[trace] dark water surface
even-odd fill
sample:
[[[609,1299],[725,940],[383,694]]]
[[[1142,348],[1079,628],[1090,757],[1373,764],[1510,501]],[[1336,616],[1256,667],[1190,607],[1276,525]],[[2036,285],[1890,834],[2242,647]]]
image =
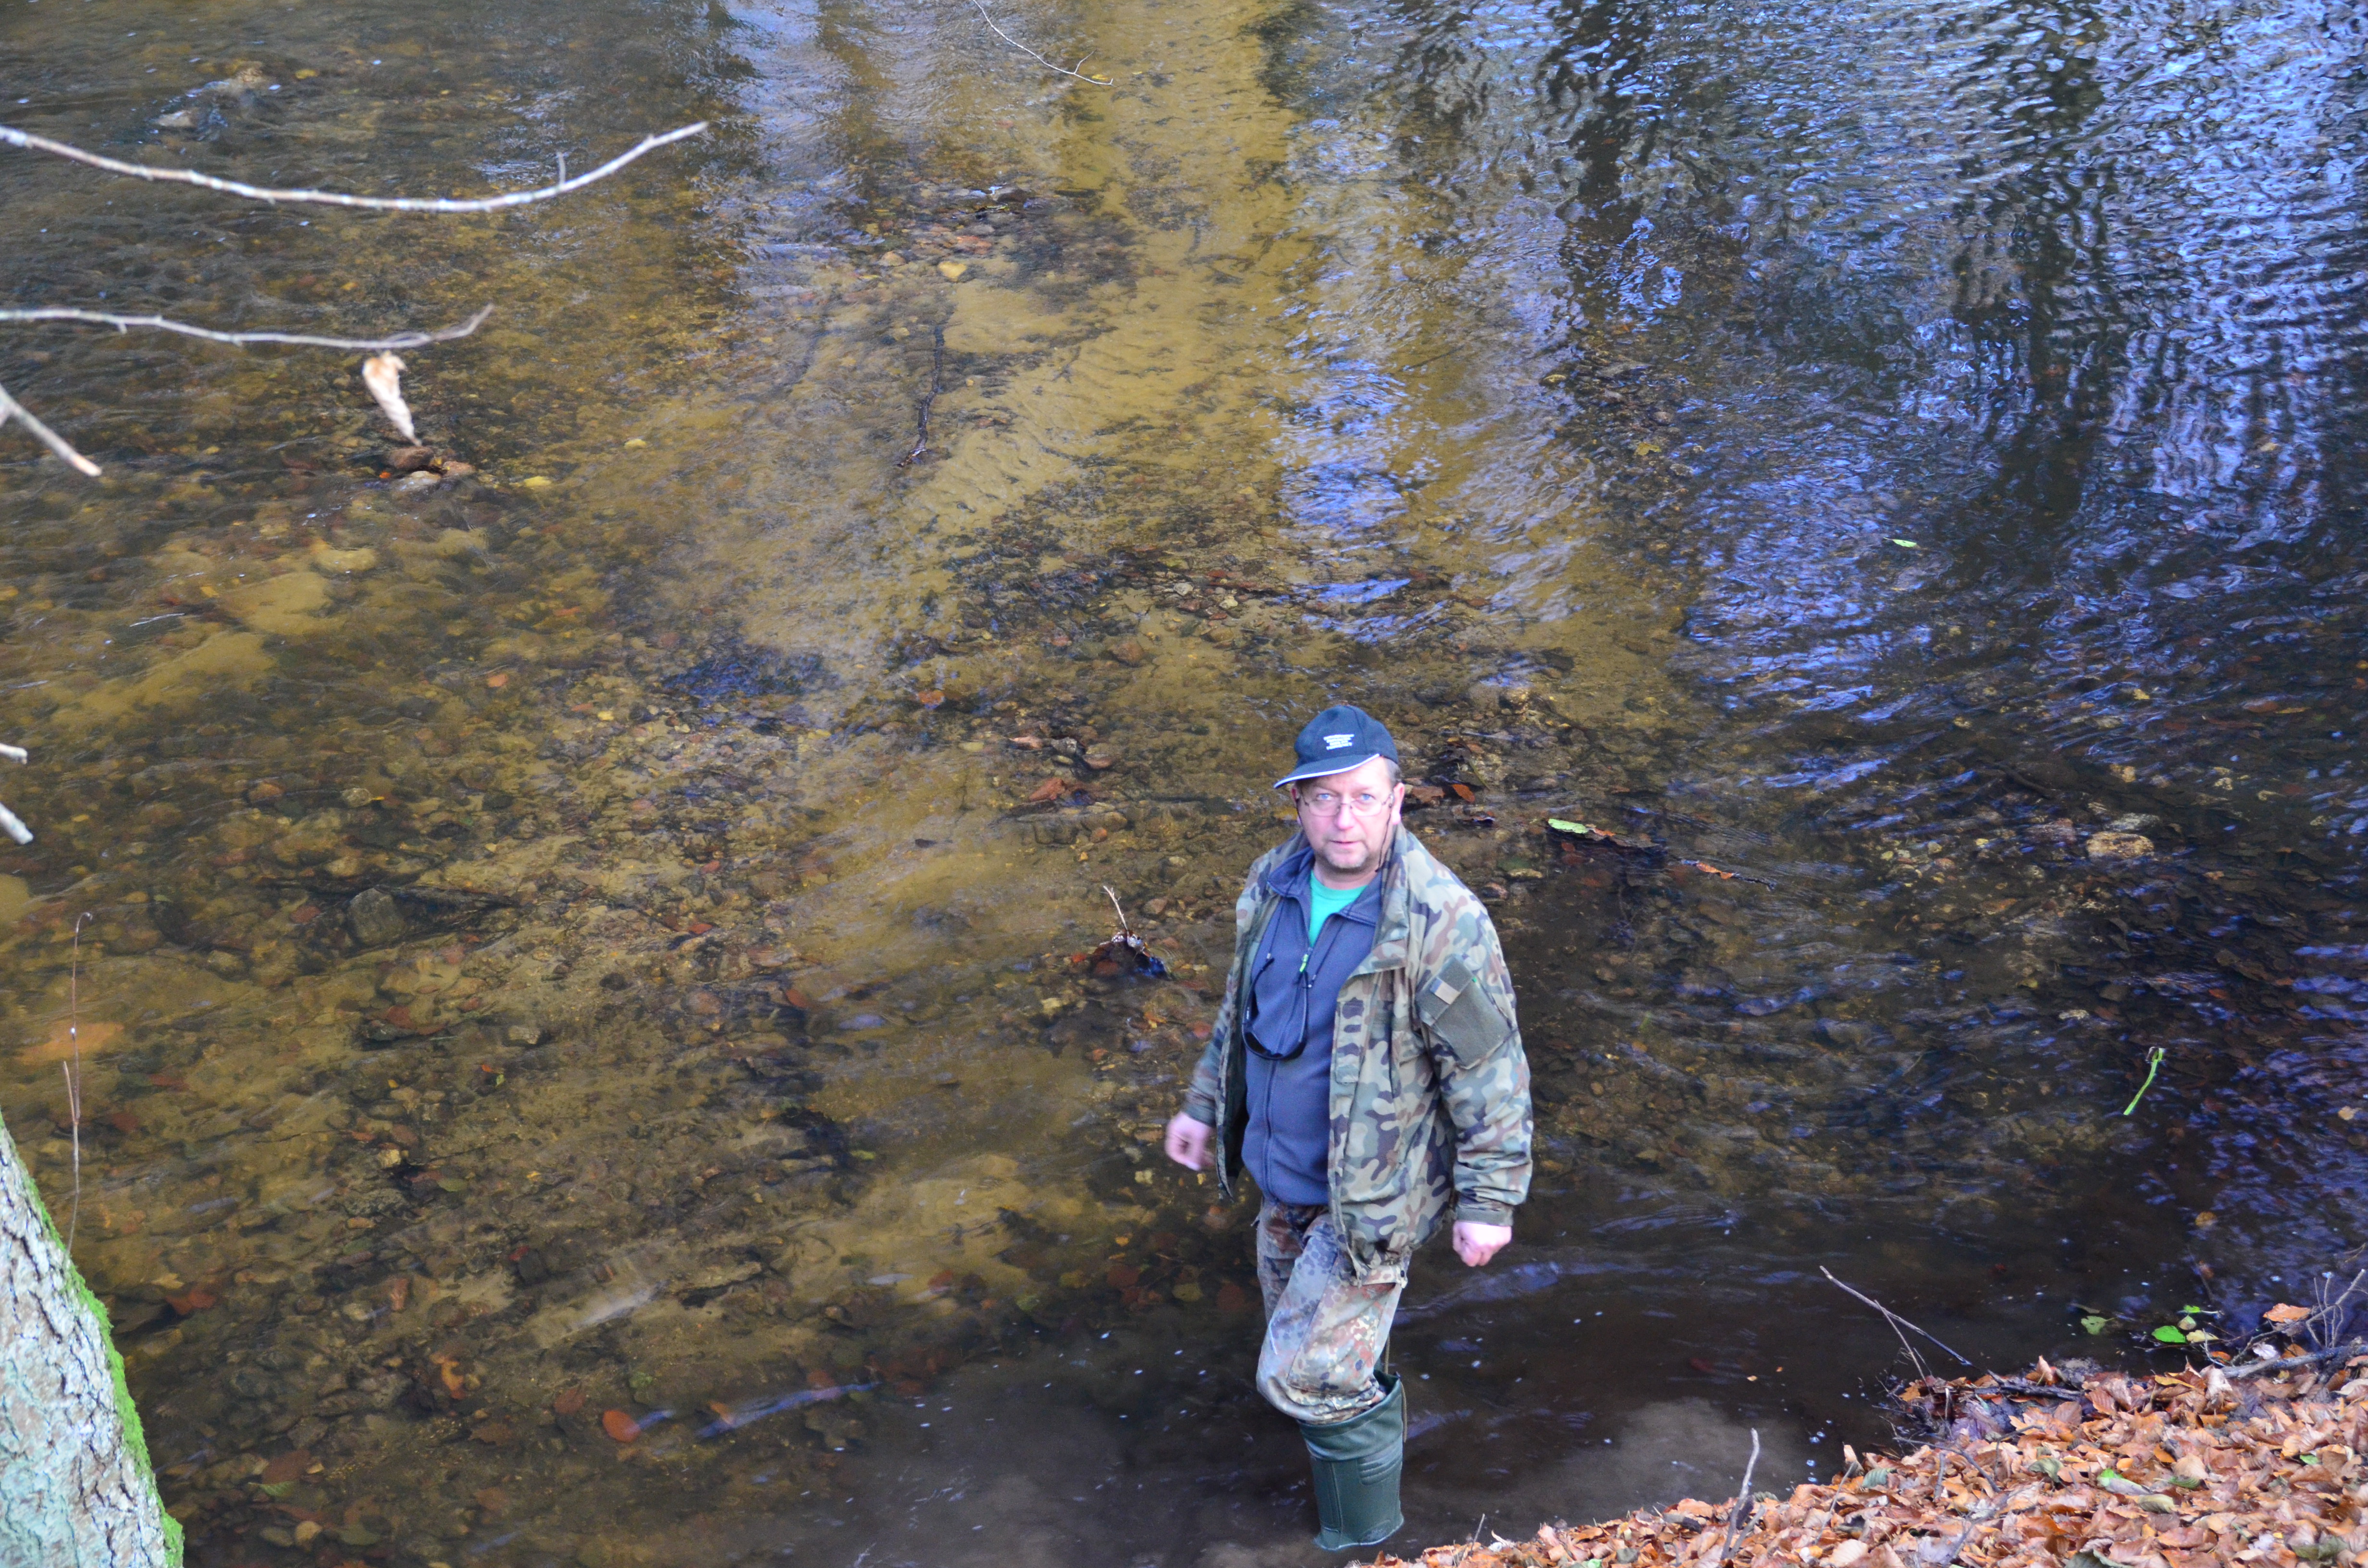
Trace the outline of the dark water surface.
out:
[[[0,46],[11,122],[114,153],[269,181],[415,194],[516,187],[698,117],[715,129],[561,205],[450,222],[242,207],[8,153],[9,304],[80,304],[346,335],[500,312],[474,339],[408,356],[424,437],[476,472],[401,485],[348,357],[11,328],[0,381],[107,467],[87,483],[4,430],[6,738],[33,751],[5,795],[39,835],[6,865],[0,1105],[108,1302],[193,1562],[1290,1564],[1314,1559],[1300,1445],[1253,1396],[1247,1212],[1156,1157],[1223,974],[1240,869],[1285,829],[1263,787],[1306,715],[1345,699],[1390,720],[1430,803],[1408,821],[1497,908],[1536,1071],[1542,1167],[1514,1248],[1485,1273],[1426,1256],[1395,1349],[1415,1389],[1410,1540],[1728,1491],[1756,1426],[1776,1485],[1884,1434],[1869,1398],[1906,1360],[1820,1267],[1880,1294],[1979,1363],[2123,1357],[2179,1307],[2216,1305],[2237,1328],[2361,1246],[2368,1049],[2362,523],[2368,33],[2355,6],[1567,5],[1092,0],[996,12],[1011,35],[1111,85],[1041,71],[962,6],[40,5],[13,6]],[[1107,881],[1160,945],[1169,982],[1095,978],[1071,960],[1108,933]],[[78,1217],[62,1062],[77,1020],[86,1086]],[[1561,843],[1545,818],[1586,821],[1623,842]]]

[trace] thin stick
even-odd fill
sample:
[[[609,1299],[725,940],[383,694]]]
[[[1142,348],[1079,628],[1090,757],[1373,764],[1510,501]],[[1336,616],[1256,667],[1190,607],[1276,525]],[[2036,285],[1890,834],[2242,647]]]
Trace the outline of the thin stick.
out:
[[[31,831],[16,814],[4,804],[0,804],[0,830],[19,845],[30,844],[33,837]],[[0,744],[0,756],[22,764],[28,762],[28,754],[24,748],[10,744]]]
[[[703,133],[710,126],[703,120],[652,136],[596,169],[547,187],[479,199],[375,198],[304,188],[279,189],[221,179],[183,168],[149,166],[109,158],[12,127],[0,126],[0,142],[53,154],[111,173],[155,183],[178,183],[264,202],[328,206],[359,210],[451,214],[491,211],[543,201],[595,183],[659,147]]]
[[[0,388],[0,425],[14,417],[54,453],[87,477],[98,477],[102,472],[99,466],[88,460],[11,397],[4,388]],[[17,840],[21,843],[29,841],[29,833]],[[17,829],[8,829],[12,836],[17,836]]]
[[[2282,1359],[2251,1363],[2241,1367],[2226,1366],[2219,1369],[2231,1381],[2271,1372],[2295,1370],[2341,1359],[2356,1354],[2368,1354],[2368,1341],[2355,1341],[2326,1350]]]
[[[1725,1538],[1712,1564],[1713,1568],[1725,1562],[1732,1548],[1750,1504],[1751,1482],[1761,1449],[1759,1435],[1756,1429],[1751,1429],[1751,1451]]]
[[[85,911],[77,917],[73,929],[73,944],[70,969],[70,1019],[69,1029],[73,1065],[60,1063],[65,1074],[73,1145],[73,1196],[66,1248],[70,1257],[78,1226],[80,1193],[80,1153],[79,1132],[81,1119],[80,1067],[78,1024],[78,971],[80,930],[93,916]]]
[[[1903,1328],[1909,1329],[1946,1352],[1962,1364],[1969,1367],[1973,1365],[1969,1359],[1919,1326],[1892,1312],[1877,1301],[1842,1281],[1821,1266],[1820,1271],[1829,1281],[1879,1312],[1894,1326],[1896,1335]],[[1910,1347],[1911,1359],[1918,1359]],[[1902,1342],[1906,1346],[1905,1335],[1901,1335]]]
[[[350,339],[273,332],[224,333],[154,315],[132,316],[69,308],[0,309],[0,323],[66,322],[111,326],[123,333],[134,328],[159,330],[228,345],[276,344],[361,352],[400,350],[463,338],[474,333],[494,312],[489,304],[458,326],[401,333],[377,339]]]
[[[1083,74],[1080,70],[1060,66],[1013,39],[996,23],[984,0],[972,0],[982,17],[999,39],[1047,69],[1066,76],[1096,85],[1108,86],[1112,85],[1111,79]],[[1078,63],[1080,69],[1091,55],[1080,57]]]
[[[2316,1288],[2320,1306],[2303,1325],[2313,1343],[2323,1348],[2328,1347],[2348,1315],[2345,1309],[2351,1297],[2368,1278],[2368,1270],[2362,1270],[2354,1276],[2340,1294],[2331,1294],[2330,1276],[2323,1278]]]

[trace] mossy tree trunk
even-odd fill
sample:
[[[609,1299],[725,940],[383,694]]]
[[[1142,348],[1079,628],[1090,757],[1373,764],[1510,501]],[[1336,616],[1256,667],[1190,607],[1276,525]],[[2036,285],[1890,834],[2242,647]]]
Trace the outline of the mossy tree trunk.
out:
[[[161,1506],[142,1437],[103,1310],[76,1271],[5,1125],[0,1125],[0,1568],[160,1568],[181,1561],[181,1533]]]

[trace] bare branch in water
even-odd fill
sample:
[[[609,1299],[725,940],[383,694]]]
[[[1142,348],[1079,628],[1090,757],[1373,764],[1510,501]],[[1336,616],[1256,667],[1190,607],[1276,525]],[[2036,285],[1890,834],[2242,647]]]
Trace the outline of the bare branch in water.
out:
[[[1880,1302],[1833,1276],[1829,1270],[1821,1267],[1820,1271],[1827,1279],[1882,1315],[1890,1324],[1921,1376],[1927,1376],[1921,1360],[1907,1339],[1905,1331],[1911,1331],[1932,1343],[1965,1366],[1973,1365],[1968,1359],[1926,1330],[1896,1313]]]
[[[710,126],[703,120],[652,136],[595,169],[547,187],[479,199],[375,198],[304,188],[282,189],[258,187],[175,167],[155,167],[110,158],[12,127],[0,126],[0,142],[59,156],[114,174],[156,183],[184,184],[266,203],[321,205],[359,210],[451,214],[492,211],[548,200],[598,181],[659,147],[703,133]]]
[[[56,454],[87,477],[97,477],[101,472],[99,466],[84,456],[12,398],[4,388],[0,388],[0,425],[11,418],[16,419]],[[23,827],[19,823],[10,830],[12,836]],[[29,833],[17,842],[29,842]]]
[[[1751,1482],[1762,1449],[1759,1431],[1755,1428],[1750,1430],[1751,1449],[1725,1537],[1711,1568],[1718,1568],[1724,1564],[1732,1550],[1737,1532],[1751,1508]]]
[[[1090,56],[1080,57],[1077,70],[1061,66],[1012,38],[996,24],[988,9],[985,0],[972,0],[992,32],[1005,42],[1048,70],[1094,85],[1108,86],[1112,85],[1112,80],[1082,74],[1081,67]]]
[[[494,307],[486,306],[458,326],[399,333],[377,339],[353,339],[271,332],[222,332],[154,315],[133,316],[70,308],[0,309],[0,323],[74,323],[111,326],[121,332],[138,329],[158,330],[233,346],[272,344],[363,352],[393,351],[460,339],[472,335],[493,312]]]
[[[0,832],[4,832],[18,845],[29,844],[33,837],[31,831],[16,814],[4,804],[0,804]],[[28,762],[28,753],[24,748],[10,744],[0,744],[0,756],[22,764]]]
[[[80,1128],[82,1119],[81,1063],[79,1046],[79,936],[85,925],[94,917],[86,911],[78,915],[72,931],[74,942],[70,975],[70,1012],[69,1033],[73,1052],[72,1064],[60,1063],[64,1073],[73,1140],[73,1199],[65,1246],[70,1258],[78,1227],[81,1170]]]

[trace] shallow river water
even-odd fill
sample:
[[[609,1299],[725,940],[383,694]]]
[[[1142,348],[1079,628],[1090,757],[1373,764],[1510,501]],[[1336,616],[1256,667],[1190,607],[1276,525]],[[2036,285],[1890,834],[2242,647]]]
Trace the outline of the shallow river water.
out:
[[[1977,1363],[2145,1356],[2147,1331],[2192,1306],[2240,1329],[2362,1246],[2368,1003],[2362,532],[2368,29],[2349,5],[1983,5],[1076,0],[991,13],[1008,38],[1105,82],[1044,69],[964,5],[26,3],[0,30],[8,121],[121,157],[376,194],[473,194],[540,182],[693,119],[712,130],[554,205],[455,220],[256,208],[8,153],[9,305],[68,303],[348,337],[497,312],[474,337],[406,356],[422,438],[466,472],[403,477],[347,356],[16,326],[0,342],[0,383],[106,467],[89,482],[0,429],[3,738],[31,749],[2,795],[37,833],[1,875],[0,1107],[110,1312],[193,1563],[1281,1565],[1313,1561],[1304,1451],[1256,1395],[1247,1210],[1156,1155],[1222,982],[1240,870],[1288,828],[1266,787],[1306,716],[1352,699],[1395,725],[1421,801],[1408,824],[1494,904],[1522,999],[1542,1160],[1516,1245],[1483,1273],[1425,1255],[1393,1351],[1414,1387],[1410,1540],[1731,1491],[1755,1427],[1775,1486],[1874,1440],[1899,1346],[1821,1267],[1882,1297]],[[1111,930],[1107,883],[1169,965],[1166,982],[1094,975],[1076,960]],[[65,1068],[82,1064],[79,1196]]]

